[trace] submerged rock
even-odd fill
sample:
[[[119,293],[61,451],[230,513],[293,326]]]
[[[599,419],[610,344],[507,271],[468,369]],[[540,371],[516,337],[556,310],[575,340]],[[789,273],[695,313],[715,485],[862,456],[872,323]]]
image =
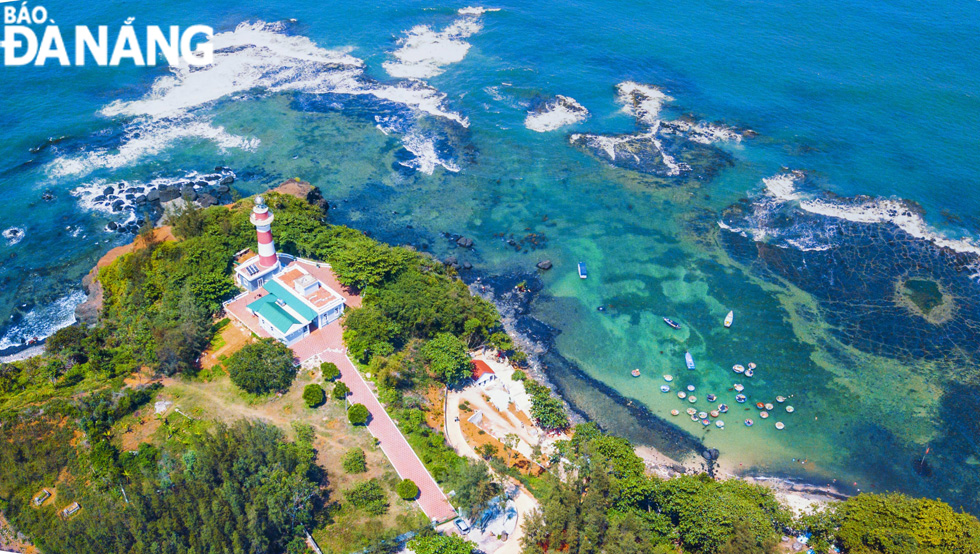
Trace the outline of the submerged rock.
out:
[[[537,263],[536,267],[542,270],[550,270],[553,266],[552,262],[549,260],[544,260]]]

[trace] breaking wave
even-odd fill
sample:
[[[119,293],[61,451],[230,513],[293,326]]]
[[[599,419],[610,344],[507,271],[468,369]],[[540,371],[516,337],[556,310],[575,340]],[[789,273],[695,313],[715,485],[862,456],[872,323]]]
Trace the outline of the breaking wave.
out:
[[[50,304],[46,304],[44,308],[36,308],[25,314],[21,320],[7,329],[6,333],[0,338],[0,351],[22,345],[25,340],[48,337],[57,330],[75,323],[75,308],[86,300],[86,294],[80,290],[76,290]]]
[[[427,25],[418,25],[406,32],[404,37],[398,40],[399,48],[391,54],[396,60],[384,62],[383,67],[391,77],[407,79],[423,79],[433,77],[442,73],[445,66],[463,61],[471,45],[465,40],[478,32],[482,29],[482,15],[491,10],[475,7],[461,8],[457,13],[462,16],[440,31],[436,31]]]
[[[538,132],[549,132],[587,119],[590,115],[588,110],[572,98],[560,95],[544,103],[536,109],[528,112],[524,124],[528,129]]]

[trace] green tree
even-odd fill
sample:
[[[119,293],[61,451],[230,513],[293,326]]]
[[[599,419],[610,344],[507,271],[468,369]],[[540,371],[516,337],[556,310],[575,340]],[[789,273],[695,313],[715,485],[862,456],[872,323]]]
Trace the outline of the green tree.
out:
[[[297,371],[293,361],[293,352],[284,345],[270,338],[266,338],[246,345],[228,359],[227,366],[231,380],[241,389],[252,394],[264,394],[274,391],[288,389],[296,375]]]
[[[341,381],[337,381],[334,386],[332,390],[331,395],[334,399],[339,400],[344,400],[349,393],[350,395],[350,390],[345,383]]]
[[[341,374],[339,369],[335,363],[329,362],[323,362],[320,367],[323,380],[325,381],[332,381],[338,378]]]
[[[370,480],[359,483],[350,489],[344,492],[345,499],[352,505],[357,508],[362,509],[368,514],[377,516],[387,513],[389,506],[386,493],[377,479],[370,479]]]
[[[568,427],[569,423],[568,417],[563,404],[557,397],[553,396],[550,389],[527,378],[524,382],[526,391],[531,395],[532,407],[532,415],[540,426],[546,429],[564,429]]]
[[[303,399],[309,408],[314,408],[320,406],[326,401],[326,395],[324,389],[319,385],[314,383],[306,386],[303,393]]]
[[[413,500],[418,497],[420,491],[417,485],[411,479],[404,479],[397,484],[395,489],[397,494],[404,500]]]
[[[362,404],[353,404],[348,410],[348,418],[351,424],[356,425],[362,425],[366,424],[370,416],[369,410]]]
[[[342,467],[345,472],[352,474],[363,473],[367,471],[365,452],[360,448],[355,447],[348,450],[345,454],[342,460]]]
[[[448,333],[441,333],[423,345],[421,353],[439,380],[448,385],[454,385],[471,376],[472,372],[470,358],[465,345],[460,339]]]
[[[417,554],[472,554],[476,546],[475,544],[457,535],[446,535],[435,534],[431,535],[421,536],[409,541],[408,546]]]

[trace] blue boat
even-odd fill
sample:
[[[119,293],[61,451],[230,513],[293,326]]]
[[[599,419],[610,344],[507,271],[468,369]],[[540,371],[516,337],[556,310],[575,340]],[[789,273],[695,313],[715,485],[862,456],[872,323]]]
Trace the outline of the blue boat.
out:
[[[578,265],[578,273],[580,278],[582,279],[586,279],[588,275],[587,276],[587,271],[585,262],[579,262]]]
[[[674,329],[680,329],[680,324],[677,323],[669,318],[665,317],[663,317],[663,321],[669,326]]]
[[[690,370],[694,370],[695,368],[695,363],[693,357],[690,352],[686,352],[685,355],[685,361],[688,369]]]

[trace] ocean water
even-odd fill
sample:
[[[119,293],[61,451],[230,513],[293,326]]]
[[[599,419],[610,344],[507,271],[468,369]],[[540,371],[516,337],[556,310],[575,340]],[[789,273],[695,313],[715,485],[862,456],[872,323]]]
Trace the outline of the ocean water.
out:
[[[467,278],[496,283],[527,279],[538,289],[517,326],[552,348],[543,358],[549,379],[577,409],[609,429],[679,456],[705,445],[720,449],[723,461],[747,473],[786,475],[850,490],[896,490],[936,497],[980,513],[980,372],[980,193],[980,67],[980,2],[725,2],[691,2],[386,3],[385,7],[351,3],[315,6],[299,2],[43,3],[59,25],[119,26],[129,16],[139,26],[208,24],[215,28],[216,63],[205,68],[4,67],[1,81],[0,230],[8,231],[0,246],[0,350],[70,323],[83,276],[102,253],[131,236],[106,228],[110,222],[124,227],[144,217],[127,199],[115,210],[98,196],[202,179],[221,167],[239,193],[253,194],[296,176],[318,185],[331,203],[331,218],[387,240],[474,264]],[[730,406],[724,430],[689,420],[685,408],[709,411],[708,393]],[[752,379],[731,372],[733,364],[758,363]],[[475,239],[472,251],[454,247],[457,234]],[[695,387],[693,404],[675,394],[688,384]],[[735,403],[734,384],[744,385],[747,403]],[[575,263],[588,263],[589,279],[578,279]],[[536,273],[535,262],[552,260],[554,269]],[[731,330],[721,325],[729,309],[737,315]],[[754,403],[775,404],[764,420]],[[696,371],[683,366],[687,350],[696,359]],[[664,315],[681,323],[680,331],[663,325]]]

